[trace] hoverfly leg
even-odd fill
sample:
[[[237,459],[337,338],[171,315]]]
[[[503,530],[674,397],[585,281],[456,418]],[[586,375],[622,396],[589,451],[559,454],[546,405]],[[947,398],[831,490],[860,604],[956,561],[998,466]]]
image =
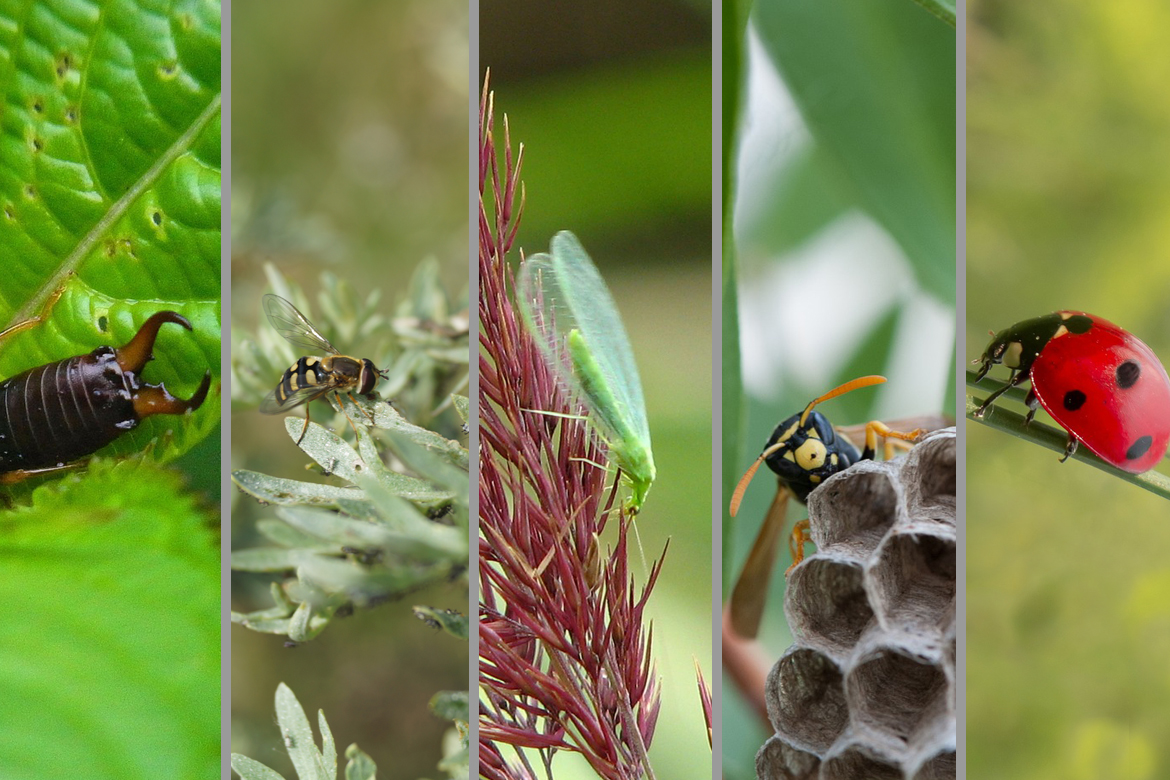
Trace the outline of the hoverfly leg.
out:
[[[310,420],[310,408],[308,404],[306,404],[305,409],[306,413],[304,422],[301,433],[295,443],[296,446],[299,446],[305,437]]]

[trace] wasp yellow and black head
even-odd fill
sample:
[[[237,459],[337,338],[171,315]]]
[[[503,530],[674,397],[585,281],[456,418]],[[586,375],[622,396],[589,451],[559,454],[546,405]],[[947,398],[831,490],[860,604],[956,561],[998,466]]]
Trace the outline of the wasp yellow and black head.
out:
[[[874,457],[869,434],[865,453],[859,452],[851,442],[837,434],[830,422],[813,408],[818,404],[859,388],[886,382],[884,377],[873,375],[852,380],[811,401],[803,411],[790,417],[777,426],[760,456],[744,475],[732,496],[731,515],[735,516],[747,487],[761,462],[765,462],[779,477],[781,481],[801,502],[805,502],[810,492],[830,476],[848,467],[859,460]]]
[[[850,441],[837,435],[831,423],[821,413],[811,410],[811,406],[803,412],[792,416],[777,426],[767,444],[762,457],[769,468],[779,476],[801,502],[806,502],[809,493],[826,479],[860,460],[860,453]]]

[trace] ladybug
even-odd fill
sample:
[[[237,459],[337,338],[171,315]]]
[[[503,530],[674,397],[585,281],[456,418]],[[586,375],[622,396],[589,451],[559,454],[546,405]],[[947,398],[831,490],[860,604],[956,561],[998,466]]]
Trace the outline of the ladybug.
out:
[[[1107,320],[1080,311],[1062,311],[1022,321],[996,334],[977,363],[982,363],[975,380],[980,381],[994,364],[1001,363],[1012,371],[1007,385],[992,393],[972,415],[980,419],[994,400],[1008,389],[1030,379],[1032,386],[1024,402],[1029,408],[1024,424],[1030,423],[1039,405],[1070,435],[1061,463],[1074,453],[1081,442],[1109,464],[1136,475],[1152,468],[1164,456],[1170,443],[1170,377],[1153,351],[1141,340]]]

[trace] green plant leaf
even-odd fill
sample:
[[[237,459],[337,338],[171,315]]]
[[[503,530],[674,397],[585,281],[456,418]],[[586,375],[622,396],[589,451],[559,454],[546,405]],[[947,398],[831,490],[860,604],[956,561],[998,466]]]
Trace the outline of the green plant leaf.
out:
[[[347,764],[345,770],[345,780],[374,780],[376,775],[376,766],[374,761],[356,745],[350,745],[346,751]]]
[[[0,775],[5,778],[150,779],[218,776],[220,761],[220,573],[218,529],[183,492],[181,478],[146,462],[100,460],[83,475],[70,475],[34,491],[31,506],[11,510],[0,518],[0,598],[9,615],[0,625],[0,718],[4,726],[0,747]]]
[[[5,275],[0,295],[0,377],[9,377],[32,367],[128,341],[147,317],[163,309],[177,311],[192,322],[194,332],[164,327],[145,375],[150,382],[163,382],[176,396],[189,397],[209,368],[218,379],[220,358],[220,4],[215,0],[177,0],[159,9],[157,3],[90,4],[72,0],[40,1],[6,5],[0,12],[0,234]],[[154,416],[104,449],[103,454],[132,454],[157,439],[150,457],[160,461],[174,458],[212,430],[219,420],[219,382],[193,416]]]
[[[458,638],[466,640],[469,638],[469,621],[467,616],[454,610],[436,608],[418,605],[414,607],[414,614],[429,625],[443,630]]]
[[[817,3],[779,2],[760,4],[756,9],[757,28],[765,46],[779,68],[822,154],[848,187],[848,195],[888,230],[913,264],[919,283],[941,301],[954,301],[955,213],[955,33],[910,3],[874,3],[828,0]]]
[[[467,722],[469,718],[469,697],[467,691],[442,691],[435,694],[430,701],[429,706],[433,714],[446,720]]]
[[[322,714],[318,714],[324,751],[318,749],[309,721],[300,703],[286,684],[280,683],[276,692],[275,711],[283,740],[300,780],[334,780],[336,776],[336,752],[332,737]]]
[[[286,780],[283,776],[266,766],[244,755],[231,753],[231,767],[245,780]]]

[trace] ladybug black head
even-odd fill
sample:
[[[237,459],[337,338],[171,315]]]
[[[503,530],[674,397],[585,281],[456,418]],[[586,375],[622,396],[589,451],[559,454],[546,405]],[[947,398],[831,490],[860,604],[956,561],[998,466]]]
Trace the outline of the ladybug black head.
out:
[[[1064,332],[1079,333],[1087,332],[1092,326],[1092,318],[1080,312],[1062,311],[1022,321],[995,334],[978,362],[982,364],[976,375],[976,381],[980,381],[994,364],[1001,363],[1008,368],[1025,374],[1029,372],[1032,364],[1047,344],[1057,335]]]

